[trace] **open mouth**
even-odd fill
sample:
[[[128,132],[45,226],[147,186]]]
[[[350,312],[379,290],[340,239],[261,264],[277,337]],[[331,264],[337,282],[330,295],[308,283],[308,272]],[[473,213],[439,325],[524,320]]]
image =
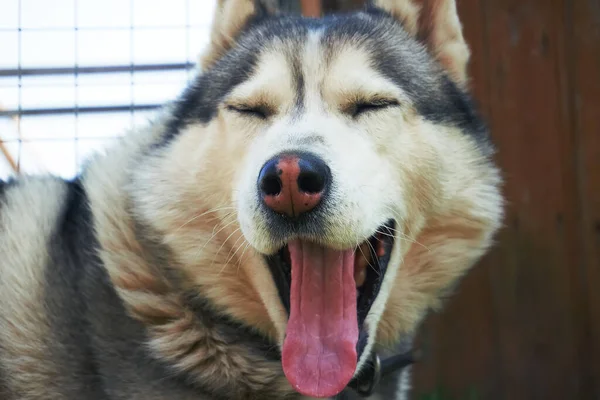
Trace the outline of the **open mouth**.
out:
[[[282,364],[287,378],[297,391],[305,395],[315,397],[328,397],[336,395],[346,387],[354,375],[358,360],[366,345],[367,335],[364,322],[379,292],[390,258],[394,242],[394,220],[378,228],[375,234],[355,248],[337,251],[315,243],[299,240],[291,241],[274,255],[266,257],[268,264],[289,317],[282,353]]]

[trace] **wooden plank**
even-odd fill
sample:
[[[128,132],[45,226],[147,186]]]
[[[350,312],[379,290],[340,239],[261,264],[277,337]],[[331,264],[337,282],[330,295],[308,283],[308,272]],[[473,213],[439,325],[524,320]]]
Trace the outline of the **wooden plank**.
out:
[[[580,1],[570,0],[568,4],[567,12],[572,18],[571,26],[572,42],[567,55],[572,63],[572,72],[573,130],[576,134],[575,147],[576,145],[577,179],[581,228],[583,263],[583,285],[587,300],[588,325],[585,337],[586,341],[583,350],[588,369],[582,373],[585,384],[589,391],[586,398],[600,398],[600,292],[597,288],[600,284],[600,120],[599,116],[600,106],[600,4],[599,0],[589,1]]]
[[[496,327],[493,320],[491,291],[489,289],[489,264],[483,262],[462,282],[456,294],[441,313],[430,317],[421,330],[418,342],[425,348],[426,356],[414,369],[413,380],[415,398],[431,393],[441,387],[448,396],[454,398],[462,398],[471,393],[476,393],[479,398],[488,400],[500,398],[501,382],[498,370],[496,336]]]
[[[490,281],[490,270],[500,267],[496,261],[495,250],[483,259],[466,277],[441,314],[432,316],[422,329],[420,339],[428,349],[428,358],[420,365],[416,367],[414,377],[416,396],[429,393],[441,387],[448,395],[461,398],[472,392],[482,399],[490,399],[501,398],[502,389],[499,371],[498,337]],[[484,16],[484,3],[480,0],[463,0],[458,2],[458,10],[463,26],[465,38],[472,52],[470,64],[471,91],[479,103],[479,107],[484,116],[489,116],[489,97],[488,44],[486,34],[486,22]]]
[[[358,9],[364,6],[365,0],[322,0],[325,12],[345,11],[354,10]]]
[[[499,149],[499,158],[506,177],[506,192],[510,207],[498,255],[501,268],[492,271],[492,280],[500,339],[501,372],[505,387],[503,397],[512,400],[584,398],[581,382],[581,323],[579,310],[582,302],[578,286],[568,266],[577,265],[576,238],[568,234],[576,231],[576,217],[572,183],[574,171],[568,162],[572,149],[568,148],[569,118],[565,99],[564,80],[565,62],[563,48],[565,41],[564,0],[489,0],[487,14],[490,49],[490,99],[491,123]]]
[[[322,0],[301,0],[301,7],[303,15],[309,17],[320,17],[322,14]]]

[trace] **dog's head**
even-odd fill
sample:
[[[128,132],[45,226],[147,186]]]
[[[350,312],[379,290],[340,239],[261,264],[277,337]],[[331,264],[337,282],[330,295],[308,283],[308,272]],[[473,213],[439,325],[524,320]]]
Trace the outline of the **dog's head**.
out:
[[[485,128],[464,91],[469,50],[464,42],[454,0],[376,0],[359,12],[315,20],[283,15],[264,2],[245,0],[219,0],[210,44],[202,59],[202,72],[174,107],[165,132],[153,147],[154,161],[137,173],[141,189],[136,196],[144,219],[162,233],[184,271],[186,282],[219,310],[272,338],[281,346],[283,370],[296,391],[318,398],[340,393],[364,363],[374,344],[388,344],[412,333],[428,309],[438,305],[443,295],[486,250],[501,218],[500,178],[490,159],[491,151]]]

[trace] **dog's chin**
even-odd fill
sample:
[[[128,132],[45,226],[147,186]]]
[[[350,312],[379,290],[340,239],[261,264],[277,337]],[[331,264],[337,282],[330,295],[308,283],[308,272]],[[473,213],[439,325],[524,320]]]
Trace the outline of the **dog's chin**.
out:
[[[296,390],[305,395],[316,397],[324,397],[336,395],[346,386],[355,374],[357,363],[367,344],[368,336],[365,321],[383,283],[394,245],[395,221],[390,220],[359,245],[345,250],[327,246],[325,239],[318,242],[297,238],[289,241],[273,254],[264,256],[277,287],[280,298],[289,316],[282,356],[284,372]]]

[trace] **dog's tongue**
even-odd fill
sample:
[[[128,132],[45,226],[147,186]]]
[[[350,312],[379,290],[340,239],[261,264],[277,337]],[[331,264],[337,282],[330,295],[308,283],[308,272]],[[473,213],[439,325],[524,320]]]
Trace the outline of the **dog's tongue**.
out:
[[[290,312],[282,353],[282,362],[285,375],[296,390],[304,395],[314,397],[331,397],[342,391],[353,377],[357,364],[357,352],[358,330],[356,300],[356,290],[354,276],[354,250],[333,250],[308,242],[296,240],[288,244],[291,261],[291,273]]]

